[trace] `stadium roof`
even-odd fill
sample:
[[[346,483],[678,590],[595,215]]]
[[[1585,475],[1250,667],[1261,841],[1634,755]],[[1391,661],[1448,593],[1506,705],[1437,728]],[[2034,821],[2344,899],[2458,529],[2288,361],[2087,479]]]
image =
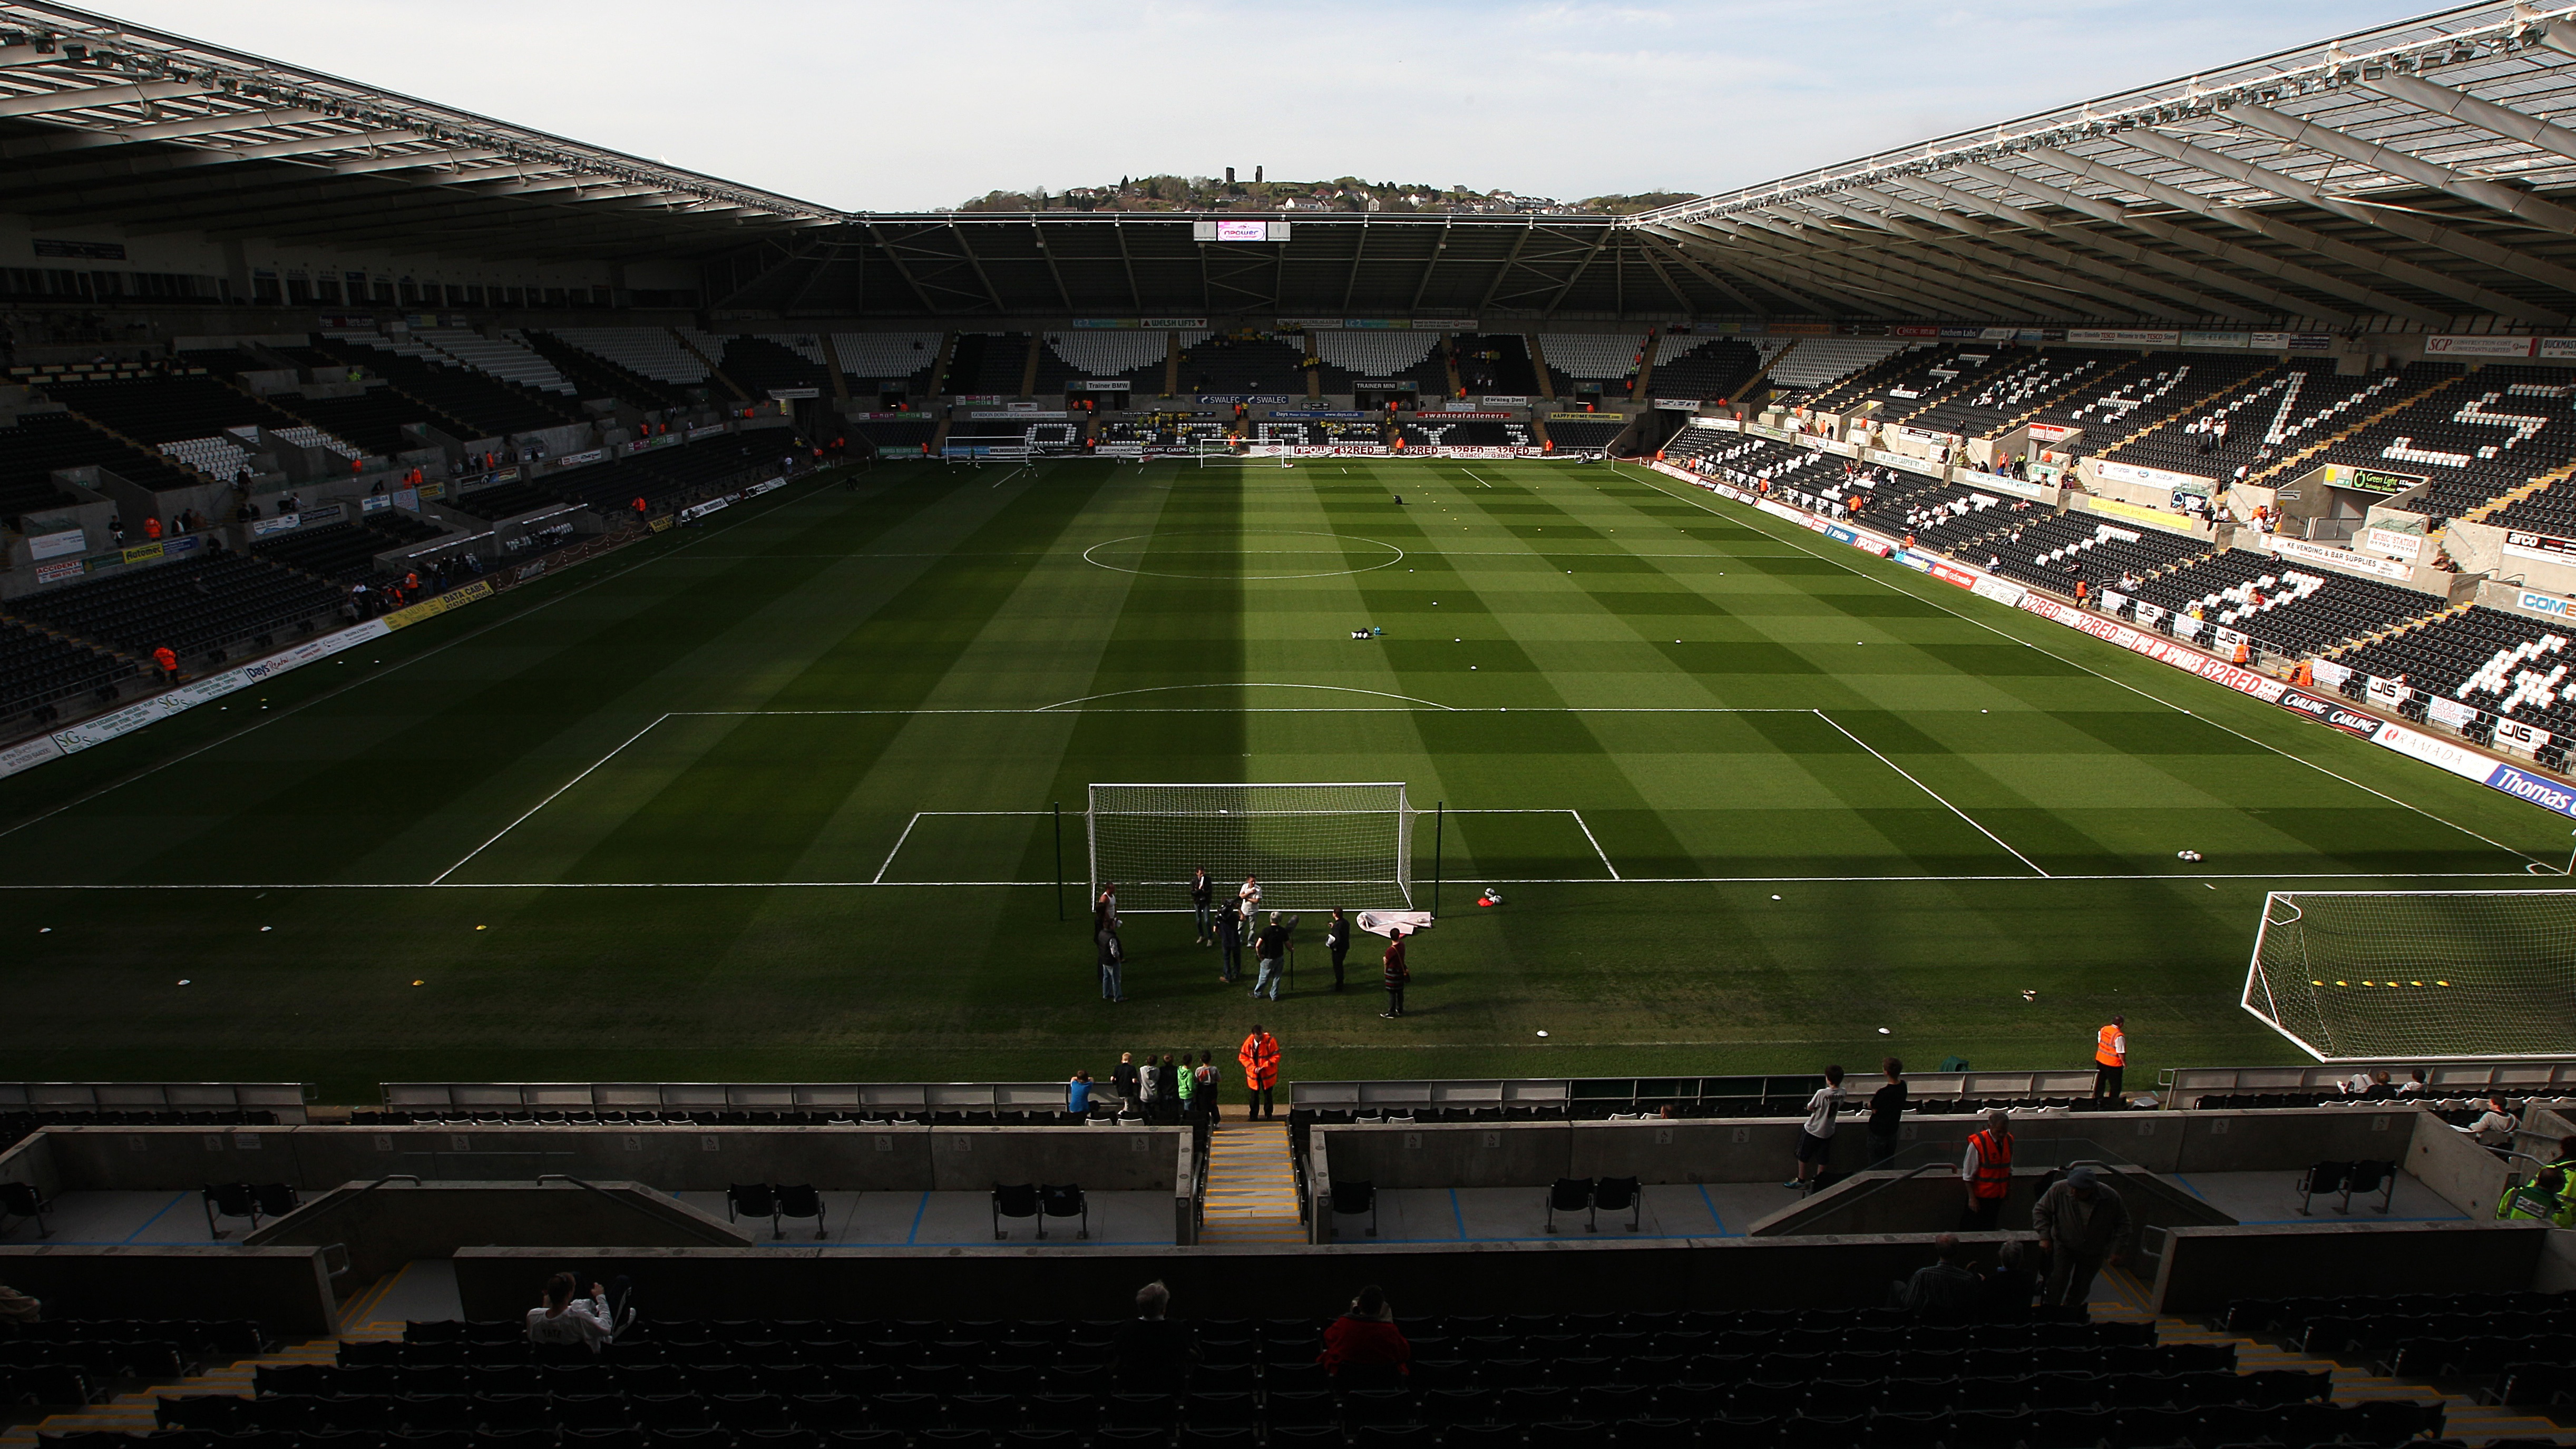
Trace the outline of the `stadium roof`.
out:
[[[0,208],[67,225],[97,223],[491,258],[705,257],[705,304],[727,310],[842,316],[1101,315],[1523,317],[1842,317],[2352,326],[2566,325],[2576,314],[2576,131],[2554,119],[2576,107],[2576,5],[2475,4],[1631,217],[1290,214],[1292,241],[1203,242],[1184,213],[848,213],[55,4],[0,1]]]

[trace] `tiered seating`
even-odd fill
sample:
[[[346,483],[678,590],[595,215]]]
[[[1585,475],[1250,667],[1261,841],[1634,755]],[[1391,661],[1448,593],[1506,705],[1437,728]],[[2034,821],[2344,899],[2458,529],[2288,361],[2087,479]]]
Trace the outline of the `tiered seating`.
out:
[[[97,649],[33,630],[12,622],[0,621],[0,719],[12,718],[51,703],[111,686],[137,672],[134,663]]]
[[[1757,345],[1729,338],[1666,335],[1657,340],[1657,360],[1646,385],[1655,398],[1734,399],[1744,383],[1786,344],[1767,340]]]
[[[468,427],[461,420],[446,417],[388,387],[379,386],[349,397],[311,398],[299,393],[277,393],[270,399],[276,406],[352,443],[358,449],[382,457],[425,445],[419,439],[405,434],[402,429],[409,423],[430,423],[448,431]]]
[[[916,1125],[953,1126],[1061,1126],[1070,1120],[1062,1110],[905,1110],[855,1108],[750,1110],[698,1108],[622,1110],[515,1109],[489,1108],[356,1109],[351,1114],[352,1125],[393,1125],[487,1127],[672,1125],[691,1126],[855,1126]]]
[[[2529,1292],[2361,1295],[2241,1301],[2231,1304],[2224,1320],[2225,1331],[2283,1341],[2310,1355],[2369,1363],[2390,1374],[2416,1378],[2472,1379],[2491,1387],[2492,1402],[2543,1405],[2558,1404],[2576,1379],[2567,1366],[2576,1349],[2576,1303],[2564,1294]]]
[[[1305,386],[1303,339],[1290,342],[1273,333],[1214,336],[1186,347],[1180,360],[1180,382],[1184,393],[1303,394]],[[1428,390],[1437,391],[1440,383],[1435,377]]]
[[[1060,367],[1069,378],[1125,378],[1141,390],[1158,391],[1169,347],[1168,332],[1130,329],[1088,329],[1045,334],[1043,339],[1048,355],[1041,360],[1041,374],[1045,377],[1051,363]],[[1184,348],[1209,335],[1202,331],[1181,333]],[[935,354],[938,338],[932,335],[928,348]],[[892,360],[900,361],[902,355],[897,351]]]
[[[1646,341],[1640,333],[1576,333],[1542,332],[1539,343],[1559,394],[1576,393],[1584,383],[1598,387],[1622,383],[1635,374]]]
[[[2531,617],[2477,605],[2392,636],[2368,642],[2336,658],[2355,671],[2355,677],[2403,678],[2418,694],[2465,704],[2485,713],[2541,727],[2562,739],[2576,734],[2576,705],[2563,689],[2570,673],[2568,630]],[[2473,723],[2466,732],[2481,739],[2483,726]]]
[[[562,500],[554,494],[523,482],[513,482],[453,495],[443,500],[449,507],[489,522],[496,521],[545,508],[560,506]]]
[[[2444,521],[2576,459],[2576,388],[2563,370],[2513,366],[2487,367],[2333,445],[2310,462],[2341,462],[2427,477],[2433,483],[2426,497],[2407,506]]]
[[[2038,411],[2031,421],[2083,428],[2086,450],[2099,456],[2128,439],[2237,387],[2248,378],[2275,365],[2269,359],[2216,353],[2148,353],[2100,386],[2080,388]],[[2238,438],[2246,438],[2254,429],[2240,430]]]
[[[1071,422],[1000,420],[952,422],[946,444],[949,448],[1024,450],[1029,456],[1049,456],[1070,453],[1079,449],[1079,426]]]
[[[225,438],[230,429],[244,426],[291,427],[298,421],[246,394],[206,376],[174,376],[111,382],[69,383],[48,386],[48,396],[90,419],[138,441],[156,445]]]
[[[1452,351],[1464,387],[1471,395],[1538,396],[1541,391],[1528,351],[1526,338],[1521,334],[1459,334],[1452,338]]]
[[[872,332],[833,334],[833,348],[846,375],[867,385],[899,384],[907,394],[926,394],[932,390],[930,371],[937,361],[943,336],[940,332]],[[1160,365],[1163,333],[1150,334],[1155,340],[1155,364]]]
[[[1559,451],[1594,451],[1604,449],[1629,427],[1626,419],[1615,416],[1597,421],[1550,420],[1547,425],[1548,436]]]
[[[347,357],[380,373],[400,391],[463,423],[475,438],[551,428],[576,420],[574,405],[457,364],[442,354],[404,355],[426,351],[417,347],[399,350],[380,337],[377,345],[352,339],[337,343]]]
[[[15,530],[23,513],[76,505],[78,499],[54,483],[53,470],[96,464],[147,487],[168,488],[189,485],[196,481],[92,428],[67,413],[22,413],[14,426],[0,427],[0,520]]]
[[[408,514],[387,511],[356,521],[296,532],[252,544],[249,551],[255,556],[344,584],[374,577],[378,572],[372,559],[390,548],[441,536],[440,532]],[[408,527],[381,528],[378,521],[400,519]],[[426,537],[415,530],[426,530]]]
[[[2079,577],[2096,585],[2127,573],[2143,574],[2168,568],[2208,552],[2208,543],[2188,536],[2128,528],[2087,515],[2026,514],[2004,537],[1985,541],[2002,559],[1996,571],[2031,584],[2069,592]]]
[[[1448,422],[1404,422],[1397,430],[1407,447],[1456,447],[1531,446],[1527,424],[1471,420]]]
[[[208,373],[227,378],[242,372],[275,370],[278,365],[264,360],[248,351],[234,348],[192,349],[178,352],[177,356],[189,366],[203,369]]]
[[[1792,444],[1719,429],[1685,429],[1666,447],[1668,461],[1678,460],[1697,471],[1749,487],[1763,481],[1795,479],[1821,485],[1829,473],[1839,477],[1842,461],[1838,456]]]
[[[765,396],[768,389],[814,387],[827,397],[831,395],[831,384],[821,357],[820,345],[810,333],[769,336],[738,336],[722,340],[721,366],[731,380],[757,398]]]
[[[7,601],[7,613],[112,644],[138,657],[164,645],[190,657],[331,615],[339,600],[335,590],[295,573],[251,558],[220,554],[25,595]]]
[[[126,1381],[162,1380],[197,1372],[209,1364],[263,1354],[278,1346],[277,1336],[249,1321],[73,1319],[14,1325],[0,1341],[0,1403],[78,1407],[106,1397]]]
[[[1880,415],[1893,420],[1937,397],[1981,379],[2000,351],[1999,345],[1981,343],[1933,347],[1897,358],[1891,367],[1867,369],[1843,382],[1821,388],[1807,401],[1824,412],[1848,412],[1874,400],[1883,404]]]
[[[2392,1443],[2439,1425],[2440,1408],[2400,1402],[2328,1404],[2329,1375],[2288,1370],[2236,1372],[2233,1344],[2156,1344],[2154,1327],[2039,1315],[2040,1321],[1922,1326],[1882,1309],[1438,1316],[1399,1323],[1414,1352],[1411,1375],[1355,1370],[1337,1381],[1316,1364],[1322,1321],[1207,1319],[1193,1323],[1194,1362],[1168,1379],[1119,1378],[1109,1364],[1115,1321],[666,1322],[603,1353],[529,1348],[522,1323],[411,1323],[400,1343],[344,1343],[337,1364],[260,1367],[256,1395],[163,1398],[144,1447],[184,1430],[293,1442],[465,1432],[606,1446],[740,1442],[818,1449],[1059,1445],[1072,1449],[1360,1444],[1377,1449],[1550,1449],[1584,1444],[1870,1446],[2240,1443]]]
[[[2446,609],[2444,599],[2379,580],[2287,567],[2268,555],[2233,549],[2195,561],[2185,567],[2144,579],[2133,593],[2136,599],[2178,614],[2198,605],[2205,619],[2249,635],[2270,651],[2296,656],[2317,654],[2334,644]]]
[[[940,390],[953,395],[1018,396],[1030,339],[1027,334],[967,332],[958,332],[951,353],[947,378]]]
[[[902,420],[879,420],[851,424],[847,434],[854,448],[862,444],[876,448],[897,448],[916,453],[935,438],[937,423],[925,419],[920,421]]]
[[[691,401],[686,385],[660,381],[594,352],[575,345],[563,335],[545,332],[530,332],[523,335],[528,346],[553,364],[574,386],[577,397],[614,399],[642,411],[651,412],[684,407]]]
[[[1844,379],[1878,365],[1895,354],[1922,344],[1883,338],[1817,337],[1798,339],[1786,357],[1775,363],[1765,380],[1778,389],[1821,394]],[[1767,356],[1776,344],[1766,340],[1763,344]]]
[[[1411,380],[1420,394],[1437,395],[1447,392],[1448,361],[1437,349],[1439,334],[1429,331],[1354,329],[1320,329],[1306,334],[1307,348],[1324,364],[1319,371],[1321,392],[1332,394],[1352,393],[1360,381]]]
[[[2056,348],[2032,352],[2016,352],[2000,359],[1966,387],[1933,404],[1900,416],[1907,425],[1969,437],[1985,435],[2038,409],[2044,403],[2076,388],[2095,388],[2099,380],[2134,365],[2135,354]]]
[[[364,517],[365,526],[392,539],[397,544],[410,544],[426,542],[445,536],[450,530],[426,521],[416,514],[399,509],[381,509]]]
[[[651,327],[608,327],[604,328],[555,328],[552,337],[653,382],[682,386],[703,385],[710,380],[706,362],[681,345],[667,329]]]
[[[463,365],[517,386],[570,397],[576,390],[552,363],[525,344],[522,335],[513,330],[497,340],[466,329],[426,329],[414,334],[439,352]]]

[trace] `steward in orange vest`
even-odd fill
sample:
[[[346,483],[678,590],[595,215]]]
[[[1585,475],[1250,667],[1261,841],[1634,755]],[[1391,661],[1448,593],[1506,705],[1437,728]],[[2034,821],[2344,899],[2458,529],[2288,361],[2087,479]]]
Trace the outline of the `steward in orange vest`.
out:
[[[2009,1114],[2002,1108],[1990,1108],[1984,1113],[1985,1127],[1970,1137],[1960,1168],[1968,1199],[1961,1231],[1995,1231],[2002,1207],[2009,1196],[2015,1140],[2009,1129]]]
[[[1277,1039],[1263,1031],[1259,1024],[1255,1024],[1237,1052],[1245,1073],[1248,1093],[1247,1118],[1272,1116],[1272,1092],[1277,1080],[1281,1051]]]
[[[2119,1096],[2126,1055],[2125,1020],[2124,1016],[2114,1016],[2110,1022],[2098,1030],[2096,1051],[2097,1077],[2093,1095],[2097,1099]]]

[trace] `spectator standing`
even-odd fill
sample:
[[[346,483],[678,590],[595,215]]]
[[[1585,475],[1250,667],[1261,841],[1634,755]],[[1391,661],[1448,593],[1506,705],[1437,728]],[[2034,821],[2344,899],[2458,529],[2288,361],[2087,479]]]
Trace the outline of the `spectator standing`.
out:
[[[1202,1050],[1196,1072],[1200,1104],[1211,1126],[1221,1120],[1219,1097],[1221,1074],[1212,1064],[1212,1054]]]
[[[1273,1093],[1278,1075],[1281,1053],[1280,1043],[1256,1022],[1238,1050],[1238,1059],[1245,1072],[1247,1084],[1247,1120],[1270,1117],[1273,1113]]]
[[[1182,1069],[1176,1065],[1174,1056],[1167,1053],[1162,1057],[1157,1079],[1162,1118],[1167,1122],[1178,1122],[1187,1104],[1188,1093],[1181,1084]]]
[[[1844,1074],[1840,1065],[1827,1065],[1824,1074],[1826,1084],[1811,1096],[1795,1151],[1796,1176],[1783,1187],[1802,1192],[1812,1191],[1814,1183],[1821,1176],[1837,1124],[1836,1120],[1844,1095],[1840,1085]]]
[[[163,525],[157,514],[146,514],[143,520],[143,531],[147,541],[158,541],[163,535]]]
[[[1220,982],[1232,984],[1239,980],[1242,937],[1242,918],[1236,910],[1229,907],[1218,912],[1217,930],[1221,949]]]
[[[159,678],[164,684],[176,684],[179,678],[178,661],[175,651],[166,645],[155,647],[151,655]]]
[[[1153,1055],[1149,1052],[1139,1067],[1139,1081],[1140,1085],[1139,1108],[1143,1118],[1149,1123],[1160,1117],[1164,1091],[1163,1071]]]
[[[1390,942],[1382,958],[1382,977],[1388,1000],[1388,1010],[1381,1015],[1386,1019],[1393,1019],[1404,1015],[1404,995],[1410,976],[1406,961],[1405,933],[1400,929],[1390,931]]]
[[[1124,1392],[1179,1393],[1196,1358],[1195,1346],[1186,1327],[1168,1320],[1169,1289],[1158,1279],[1143,1286],[1136,1295],[1137,1316],[1119,1324],[1112,1337],[1112,1368],[1119,1389]]]
[[[2125,1017],[2116,1015],[2098,1030],[2095,1058],[2097,1073],[2093,1093],[2093,1099],[2118,1098],[2122,1089],[2122,1079],[2126,1058]]]
[[[2003,1108],[1988,1108],[1984,1113],[1985,1127],[1970,1136],[1961,1162],[1960,1178],[1966,1189],[1967,1203],[1961,1229],[1965,1231],[1991,1231],[1997,1228],[2002,1208],[2010,1192],[2015,1141],[2009,1129],[2009,1113]]]
[[[1391,1378],[1409,1375],[1410,1345],[1393,1321],[1392,1310],[1382,1289],[1375,1284],[1361,1288],[1346,1312],[1327,1327],[1317,1360],[1339,1384],[1353,1370],[1384,1370]]]
[[[1194,870],[1190,892],[1196,928],[1197,944],[1203,947],[1215,944],[1214,922],[1212,915],[1213,890],[1212,883],[1205,868],[1201,866]]]
[[[1256,876],[1248,875],[1237,893],[1238,911],[1247,920],[1252,919],[1263,894]]]
[[[1332,910],[1326,933],[1326,944],[1329,950],[1333,975],[1333,990],[1339,993],[1344,987],[1344,965],[1350,942],[1350,924],[1340,907],[1336,906]]]
[[[2092,1166],[2077,1166],[2043,1195],[2033,1209],[2033,1226],[2049,1265],[2040,1300],[2045,1305],[2081,1307],[2088,1302],[2095,1277],[2105,1267],[2120,1263],[2131,1223],[2128,1212],[2119,1194],[2101,1182]]]
[[[1196,1072],[1184,1051],[1176,1067],[1171,1056],[1165,1056],[1165,1070],[1173,1082],[1176,1120],[1185,1123],[1193,1119],[1197,1106],[1198,1085]]]
[[[1867,1129],[1869,1165],[1874,1168],[1886,1163],[1895,1155],[1909,1093],[1900,1060],[1891,1056],[1883,1059],[1882,1068],[1886,1081],[1872,1095]]]
[[[1068,1081],[1066,1113],[1077,1124],[1088,1117],[1092,1084],[1088,1071],[1076,1070]]]
[[[1280,914],[1274,911],[1255,941],[1258,973],[1250,994],[1256,998],[1263,997],[1265,986],[1270,1000],[1277,1001],[1284,972],[1284,960],[1290,933],[1280,922]]]
[[[1964,1265],[1962,1248],[1956,1233],[1941,1233],[1935,1238],[1936,1261],[1915,1271],[1908,1279],[1891,1285],[1890,1306],[1922,1319],[1941,1322],[1958,1322],[1973,1316],[1983,1289],[1978,1275]]]
[[[1140,1093],[1140,1073],[1134,1061],[1132,1052],[1122,1052],[1112,1075],[1113,1085],[1121,1100],[1121,1111],[1138,1102]]]

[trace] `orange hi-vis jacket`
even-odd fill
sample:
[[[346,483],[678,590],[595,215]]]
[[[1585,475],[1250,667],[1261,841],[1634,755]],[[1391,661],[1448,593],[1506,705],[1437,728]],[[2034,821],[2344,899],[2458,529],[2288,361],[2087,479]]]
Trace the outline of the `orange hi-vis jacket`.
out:
[[[1971,1196],[1980,1200],[2001,1200],[2009,1195],[2012,1172],[2013,1139],[2009,1133],[1999,1136],[1989,1128],[1973,1134],[1969,1141],[1978,1153],[1978,1169],[1969,1186]]]
[[[2097,1035],[2096,1061],[2099,1065],[2118,1067],[2125,1066],[2125,1037],[2123,1029],[2116,1025],[2103,1025]]]
[[[1256,1091],[1274,1087],[1277,1079],[1281,1050],[1276,1038],[1266,1033],[1258,1033],[1246,1037],[1239,1050],[1238,1058],[1244,1069],[1248,1088]]]

